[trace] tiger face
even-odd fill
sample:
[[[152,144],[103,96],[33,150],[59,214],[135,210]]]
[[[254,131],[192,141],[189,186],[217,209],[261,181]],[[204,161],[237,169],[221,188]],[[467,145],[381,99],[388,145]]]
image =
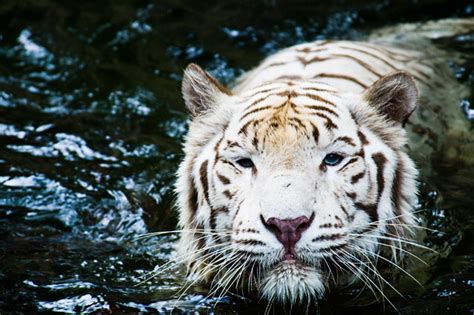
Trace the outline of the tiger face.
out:
[[[416,169],[405,151],[405,132],[402,126],[416,106],[416,86],[408,74],[399,72],[384,76],[361,94],[348,93],[314,80],[278,80],[235,94],[223,87],[211,76],[196,65],[189,65],[185,72],[183,90],[185,102],[193,117],[185,145],[185,158],[180,167],[176,188],[178,195],[180,222],[183,231],[178,249],[192,280],[211,283],[215,292],[241,287],[257,293],[270,301],[293,304],[306,300],[320,298],[331,284],[335,273],[341,272],[357,277],[361,268],[376,268],[371,260],[382,257],[381,249],[385,245],[394,255],[383,259],[397,259],[399,242],[413,223],[412,208],[416,201]]]

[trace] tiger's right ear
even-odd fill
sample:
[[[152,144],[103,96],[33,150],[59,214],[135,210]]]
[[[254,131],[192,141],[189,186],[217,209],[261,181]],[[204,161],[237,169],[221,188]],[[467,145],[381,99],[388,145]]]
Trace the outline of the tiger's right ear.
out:
[[[384,76],[378,80],[364,92],[364,97],[367,102],[368,100],[369,105],[376,109],[388,119],[404,125],[417,106],[417,100],[418,94],[415,82],[411,75],[402,71],[397,71]]]
[[[189,110],[193,117],[195,117],[204,113],[217,103],[218,99],[224,95],[232,95],[231,91],[222,85],[212,76],[197,65],[190,63],[185,70],[182,83],[182,92],[186,107]]]

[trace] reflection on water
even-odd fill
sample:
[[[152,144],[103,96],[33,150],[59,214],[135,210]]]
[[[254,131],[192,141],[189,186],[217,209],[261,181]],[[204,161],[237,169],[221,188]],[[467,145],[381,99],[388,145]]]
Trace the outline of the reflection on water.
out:
[[[184,283],[181,271],[170,269],[150,280],[150,272],[170,259],[177,235],[156,235],[144,238],[136,238],[146,233],[174,229],[176,222],[173,204],[172,182],[181,154],[180,143],[187,127],[179,90],[182,69],[190,62],[200,63],[227,85],[265,55],[292,44],[323,38],[361,38],[373,28],[404,21],[413,21],[474,14],[474,7],[466,1],[444,4],[438,1],[418,1],[411,5],[392,1],[338,2],[333,4],[235,1],[200,3],[189,1],[123,1],[112,4],[101,2],[67,2],[41,1],[3,2],[0,6],[0,313],[17,311],[98,312],[169,312],[175,307],[183,311],[230,313],[264,312],[265,307],[238,297],[204,298],[205,294],[197,288],[177,299]],[[413,293],[413,282],[401,283],[409,303],[393,294],[393,302],[405,313],[463,311],[474,309],[474,227],[473,198],[469,188],[473,186],[473,169],[441,164],[433,174],[425,177],[420,206],[428,228],[424,242],[442,255],[429,270],[419,270],[419,265],[407,266],[427,285]],[[452,65],[458,80],[474,88],[474,36],[464,35],[439,44],[469,54],[465,63]],[[359,306],[369,302],[355,289],[329,298],[344,313],[379,313],[385,307],[380,303],[354,308],[344,307],[345,302],[357,298]],[[460,104],[467,116],[472,118],[471,98]],[[420,253],[429,262],[433,255]]]

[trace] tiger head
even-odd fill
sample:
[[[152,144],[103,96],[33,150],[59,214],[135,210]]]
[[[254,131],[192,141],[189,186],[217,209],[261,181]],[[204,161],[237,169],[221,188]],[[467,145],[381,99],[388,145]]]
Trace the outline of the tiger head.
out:
[[[416,106],[417,92],[413,79],[407,73],[397,72],[384,76],[361,94],[348,93],[314,80],[276,80],[234,95],[209,74],[192,63],[185,71],[182,87],[185,103],[192,117],[184,147],[185,157],[179,169],[176,187],[182,232],[176,259],[186,264],[191,280],[211,282],[216,292],[238,287],[249,288],[270,301],[293,304],[306,300],[320,298],[332,282],[331,277],[342,270],[353,275],[365,264],[370,270],[374,265],[370,261],[382,256],[381,250],[385,247],[391,250],[389,259],[398,259],[398,246],[414,223],[412,212],[416,199],[416,168],[406,152],[406,137],[403,125]]]

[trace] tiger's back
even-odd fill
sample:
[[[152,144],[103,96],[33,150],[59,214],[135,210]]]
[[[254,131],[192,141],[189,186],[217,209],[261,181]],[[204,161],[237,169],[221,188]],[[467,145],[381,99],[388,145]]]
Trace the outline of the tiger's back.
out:
[[[405,50],[385,45],[366,42],[342,41],[334,41],[322,40],[309,43],[302,44],[285,49],[267,58],[255,69],[245,75],[233,90],[237,92],[247,90],[262,84],[282,79],[315,80],[331,85],[339,89],[356,93],[360,93],[386,74],[397,71],[407,71],[422,85],[433,86],[432,80],[435,76],[432,64],[426,61],[426,55],[420,52]]]

